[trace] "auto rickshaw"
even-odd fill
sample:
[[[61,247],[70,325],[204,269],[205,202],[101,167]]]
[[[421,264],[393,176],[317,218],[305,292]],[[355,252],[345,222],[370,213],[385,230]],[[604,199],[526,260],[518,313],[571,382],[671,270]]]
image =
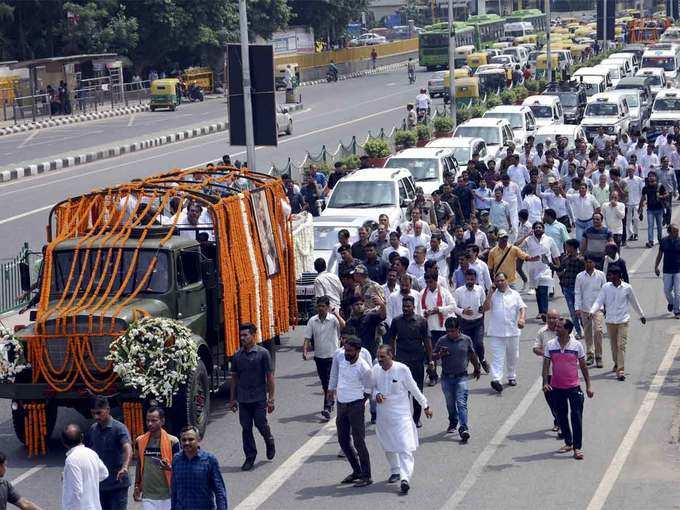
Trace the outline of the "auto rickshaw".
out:
[[[467,98],[480,98],[480,88],[479,79],[476,77],[468,77],[456,80],[455,84],[456,94],[456,99]]]
[[[467,56],[467,62],[468,66],[472,69],[477,69],[481,65],[486,65],[488,60],[487,58],[487,54],[478,52],[479,53],[473,53]]]
[[[520,45],[526,44],[530,44],[535,46],[538,40],[538,36],[535,34],[531,34],[529,35],[522,36],[516,37],[514,38],[513,43],[515,46]]]
[[[180,103],[181,95],[179,79],[174,78],[170,78],[168,79],[160,79],[152,81],[150,85],[150,110],[154,111],[158,108],[168,108],[173,112]]]
[[[591,50],[590,46],[585,44],[574,44],[570,49],[573,58],[575,62],[581,62],[590,57]]]
[[[543,53],[538,55],[535,67],[537,76],[542,76],[546,74],[547,70],[547,53]],[[559,58],[557,54],[551,54],[551,68],[553,71],[553,73],[557,73],[559,68]]]
[[[592,28],[591,28],[587,26],[582,26],[574,31],[574,36],[579,37],[587,37],[593,32]]]
[[[470,54],[474,53],[475,49],[474,45],[465,45],[463,46],[459,46],[455,48],[454,53],[454,63],[456,67],[461,67],[467,64],[467,58]]]
[[[478,73],[476,76],[479,80],[479,85],[482,92],[486,94],[492,93],[494,94],[501,90],[505,89],[507,86],[507,74],[506,69],[502,67],[491,69],[487,69]]]
[[[286,69],[290,65],[292,76],[292,82],[293,88],[296,88],[299,84],[300,77],[300,73],[299,64],[295,63],[290,63],[288,64],[280,64],[276,66],[275,83],[275,87],[277,90],[282,89],[280,90],[286,89],[285,79],[284,81]]]
[[[454,77],[456,82],[461,79],[469,78],[471,75],[471,69],[466,66],[462,68],[458,68],[454,69]],[[450,72],[446,71],[444,75],[444,87],[448,90],[450,86]]]
[[[506,48],[512,47],[512,43],[508,42],[496,42],[491,45],[491,48],[498,49],[502,50]]]

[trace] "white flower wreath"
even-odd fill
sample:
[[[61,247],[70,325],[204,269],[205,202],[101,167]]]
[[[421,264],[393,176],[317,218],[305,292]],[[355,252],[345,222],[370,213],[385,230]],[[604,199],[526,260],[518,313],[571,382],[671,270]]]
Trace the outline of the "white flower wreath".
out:
[[[126,386],[138,390],[141,398],[154,397],[164,405],[170,407],[173,397],[181,386],[186,383],[191,373],[196,369],[198,362],[197,344],[192,337],[192,331],[177,321],[166,318],[146,317],[131,324],[126,332],[111,344],[111,353],[106,359],[113,362],[113,368]]]
[[[8,330],[0,324],[0,383],[14,383],[17,374],[30,367],[25,357],[23,346],[19,340]]]

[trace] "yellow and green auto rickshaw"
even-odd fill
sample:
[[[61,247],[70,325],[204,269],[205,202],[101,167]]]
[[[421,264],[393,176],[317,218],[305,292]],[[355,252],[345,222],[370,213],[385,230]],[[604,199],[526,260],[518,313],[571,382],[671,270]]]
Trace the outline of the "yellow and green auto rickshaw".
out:
[[[160,79],[152,81],[150,85],[150,110],[154,111],[158,108],[168,108],[173,112],[180,103],[181,93],[179,86],[180,83],[178,79],[174,78],[168,79]]]
[[[548,62],[546,53],[542,53],[537,56],[535,68],[537,77],[542,77],[546,75]],[[557,54],[551,53],[551,68],[553,73],[557,73],[559,64],[559,58]]]
[[[465,78],[461,78],[456,80],[455,85],[455,90],[456,98],[479,98],[480,94],[479,79],[476,77],[469,77]]]
[[[467,56],[467,64],[470,68],[474,70],[478,68],[479,66],[487,64],[488,58],[487,53],[483,52],[476,52],[478,53],[473,53]]]

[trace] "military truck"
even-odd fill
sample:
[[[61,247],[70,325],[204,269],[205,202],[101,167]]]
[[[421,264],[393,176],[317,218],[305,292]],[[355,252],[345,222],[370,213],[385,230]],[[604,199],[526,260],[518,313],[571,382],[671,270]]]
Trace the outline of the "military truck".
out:
[[[108,395],[115,406],[140,399],[137,391],[122,384],[107,357],[112,342],[136,320],[146,316],[176,319],[192,331],[201,361],[166,413],[172,431],[193,423],[204,433],[209,419],[212,395],[228,380],[230,358],[239,347],[238,323],[251,322],[257,326],[260,342],[272,352],[279,335],[287,331],[295,315],[295,274],[293,245],[281,182],[267,175],[226,167],[172,172],[97,191],[63,201],[50,211],[42,269],[37,284],[29,281],[27,269],[21,274],[24,287],[38,287],[30,324],[16,332],[31,367],[19,373],[13,384],[0,384],[0,398],[12,399],[12,415],[16,436],[25,443],[31,404],[45,404],[44,433],[49,439],[54,427],[59,407],[72,407],[89,418],[91,397],[96,394]]]

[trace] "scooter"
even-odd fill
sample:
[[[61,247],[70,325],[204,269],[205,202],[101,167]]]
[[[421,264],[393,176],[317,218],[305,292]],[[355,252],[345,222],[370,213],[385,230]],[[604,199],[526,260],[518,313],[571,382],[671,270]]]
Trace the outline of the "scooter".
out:
[[[338,76],[337,72],[333,72],[329,70],[326,74],[326,78],[327,82],[337,82],[338,80]]]
[[[202,102],[204,100],[204,96],[203,92],[200,87],[192,85],[189,88],[187,95],[190,101],[195,102],[193,101],[198,101]]]

